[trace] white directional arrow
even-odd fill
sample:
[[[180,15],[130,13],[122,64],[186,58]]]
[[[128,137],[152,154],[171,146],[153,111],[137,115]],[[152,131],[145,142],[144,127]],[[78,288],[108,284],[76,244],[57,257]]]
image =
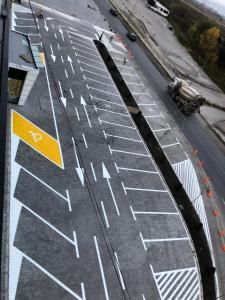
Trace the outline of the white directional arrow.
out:
[[[82,104],[87,118],[90,129],[92,126],[90,122],[90,121],[86,108],[86,103],[83,97],[81,95],[81,104]]]
[[[59,28],[59,31],[62,37],[62,40],[65,41],[64,38],[63,32],[61,28]]]
[[[67,62],[68,60],[71,66],[72,72],[74,75],[74,69],[72,64],[72,60],[68,54]]]
[[[44,21],[44,25],[45,23],[44,27],[47,32],[48,32],[49,28],[47,26],[45,18]]]
[[[50,57],[51,56],[54,62],[56,61],[56,57],[53,52],[53,48],[51,44],[50,45],[51,53]]]
[[[76,171],[81,182],[84,187],[84,173],[83,175],[84,171],[83,168],[80,167],[80,163],[78,158],[77,151],[75,143],[73,136],[72,139],[74,151],[75,156],[77,164]]]
[[[58,82],[60,90],[61,96],[60,98],[65,108],[66,108],[67,99],[64,97],[61,85],[61,83],[59,80]]]
[[[118,215],[120,215],[120,214],[116,201],[112,188],[110,182],[111,177],[103,162],[102,163],[102,167],[103,175],[103,179],[104,177],[107,181],[111,195],[116,209]]]

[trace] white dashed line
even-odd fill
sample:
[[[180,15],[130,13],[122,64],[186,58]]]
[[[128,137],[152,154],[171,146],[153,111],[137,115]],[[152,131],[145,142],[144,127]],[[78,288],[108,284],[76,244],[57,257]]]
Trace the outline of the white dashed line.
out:
[[[78,121],[80,121],[80,118],[79,113],[77,107],[75,107],[75,109]]]
[[[84,134],[82,134],[82,135],[86,149],[88,149],[88,144],[87,146],[86,138]]]
[[[93,176],[95,181],[96,183],[97,181],[97,179],[93,165],[93,164],[94,163],[90,162],[91,167]]]
[[[101,204],[103,213],[105,220],[105,221],[107,228],[109,228],[109,224],[105,209],[103,201],[101,201]]]

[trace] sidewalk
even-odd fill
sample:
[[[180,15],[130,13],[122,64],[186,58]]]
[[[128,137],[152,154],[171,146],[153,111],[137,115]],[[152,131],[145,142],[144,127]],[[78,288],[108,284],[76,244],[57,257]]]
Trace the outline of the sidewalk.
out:
[[[173,33],[166,28],[168,23],[166,19],[156,14],[146,7],[144,0],[140,1],[135,5],[132,0],[109,0],[116,7],[123,18],[138,35],[145,46],[150,50],[152,54],[170,77],[175,75],[183,77],[188,77],[194,87],[206,98],[208,105],[202,106],[200,112],[201,115],[223,141],[225,138],[225,110],[225,95],[215,83],[209,78],[188,53],[185,47],[181,45]]]

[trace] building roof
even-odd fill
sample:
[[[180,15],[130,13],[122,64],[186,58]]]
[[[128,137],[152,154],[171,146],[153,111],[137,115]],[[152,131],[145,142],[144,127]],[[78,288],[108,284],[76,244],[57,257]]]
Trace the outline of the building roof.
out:
[[[27,35],[11,30],[10,29],[9,40],[9,63],[18,65],[23,68],[24,67],[26,68],[37,69],[37,67],[34,59],[29,40]]]

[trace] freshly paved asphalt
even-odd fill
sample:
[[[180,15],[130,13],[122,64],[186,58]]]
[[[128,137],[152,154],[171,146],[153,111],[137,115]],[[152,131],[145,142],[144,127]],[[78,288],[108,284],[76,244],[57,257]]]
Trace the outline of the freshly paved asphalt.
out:
[[[168,81],[160,74],[158,70],[151,61],[139,43],[135,43],[126,38],[127,29],[121,20],[117,17],[112,16],[109,12],[110,5],[109,5],[108,1],[102,0],[95,0],[95,3],[98,5],[99,9],[107,19],[114,32],[119,34],[124,37],[124,40],[133,53],[135,61],[149,82],[150,82],[156,93],[163,102],[166,108],[173,117],[180,128],[193,147],[198,149],[200,158],[204,161],[204,167],[206,172],[211,179],[215,187],[216,191],[225,196],[225,188],[224,184],[225,172],[225,150],[220,148],[205,126],[200,123],[197,116],[187,117],[181,113],[166,92]]]

